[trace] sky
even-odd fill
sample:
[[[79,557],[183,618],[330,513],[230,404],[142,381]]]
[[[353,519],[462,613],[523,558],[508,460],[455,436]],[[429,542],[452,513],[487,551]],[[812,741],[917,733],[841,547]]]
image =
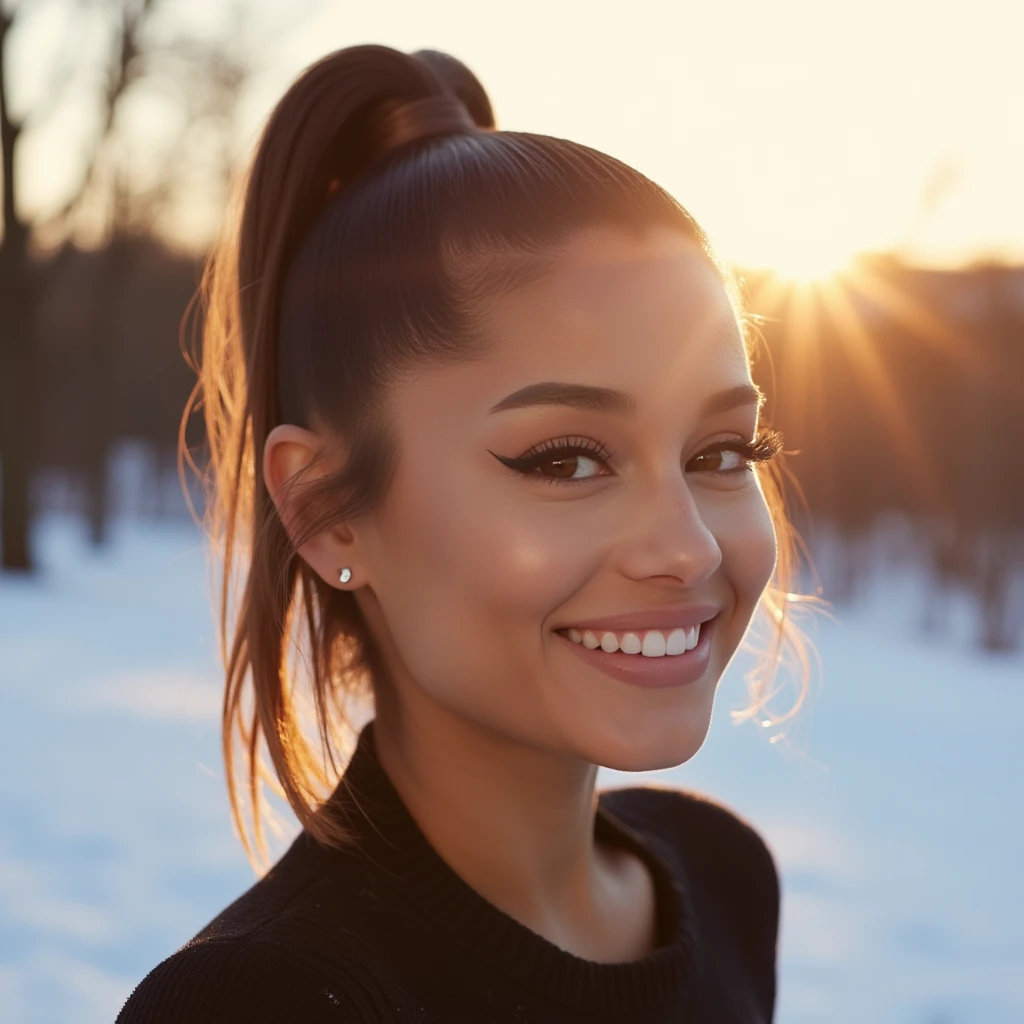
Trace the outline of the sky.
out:
[[[373,41],[405,50],[427,47],[450,51],[473,69],[491,96],[500,128],[568,137],[625,159],[667,188],[701,223],[724,259],[804,275],[823,274],[863,251],[895,249],[918,263],[950,267],[986,257],[1024,261],[1024,65],[1017,51],[1024,34],[1024,3],[1008,0],[887,0],[880,2],[721,0],[702,2],[531,0],[513,3],[460,0],[381,0],[360,4],[337,0],[261,0],[249,19],[263,66],[246,91],[239,133],[240,152],[247,152],[277,99],[305,66],[337,47]],[[72,104],[29,138],[22,154],[26,208],[46,209],[74,177],[74,140],[90,129],[87,111]],[[39,12],[15,40],[13,95],[23,106],[40,91],[42,54],[56,52],[62,32],[61,0],[36,0]],[[174,0],[166,17],[209,33],[221,31],[231,4],[226,0]],[[174,227],[182,236],[201,231],[221,202],[197,189],[194,202]],[[139,140],[161,122],[153,99],[133,110]]]

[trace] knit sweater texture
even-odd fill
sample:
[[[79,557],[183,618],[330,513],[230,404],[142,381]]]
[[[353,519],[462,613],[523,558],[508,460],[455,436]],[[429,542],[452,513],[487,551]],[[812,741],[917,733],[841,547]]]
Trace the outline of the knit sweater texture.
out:
[[[657,947],[640,959],[615,963],[585,960],[547,940],[498,908],[462,880],[435,851],[404,804],[377,757],[372,720],[360,732],[355,752],[329,802],[359,839],[345,852],[322,848],[304,830],[269,872],[143,979],[123,1006],[115,1024],[251,1024],[289,1022],[317,1024],[669,1024],[770,1024],[774,1014],[780,887],[774,858],[757,831],[728,807],[703,795],[676,788],[645,786],[600,791],[594,823],[596,841],[632,851],[648,865],[655,887]]]

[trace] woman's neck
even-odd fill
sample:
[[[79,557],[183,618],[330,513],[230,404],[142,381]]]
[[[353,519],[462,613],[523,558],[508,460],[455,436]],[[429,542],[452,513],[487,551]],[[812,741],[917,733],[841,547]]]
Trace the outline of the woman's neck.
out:
[[[594,840],[596,766],[521,744],[470,723],[434,705],[394,714],[394,706],[378,699],[374,731],[379,760],[406,807],[438,854],[467,884],[508,915],[561,948],[591,961],[616,962],[640,959],[656,946],[654,886],[645,863],[626,851],[601,847]]]

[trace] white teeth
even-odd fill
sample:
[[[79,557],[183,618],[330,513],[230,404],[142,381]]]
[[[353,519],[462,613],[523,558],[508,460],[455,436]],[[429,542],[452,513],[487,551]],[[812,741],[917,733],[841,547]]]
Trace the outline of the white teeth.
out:
[[[643,645],[640,636],[635,633],[630,632],[624,634],[618,644],[619,649],[628,654],[638,654],[642,653]]]
[[[582,633],[572,627],[566,631],[570,640],[575,643],[581,643],[590,650],[599,648],[608,653],[613,653],[617,651],[628,654],[640,654],[646,657],[676,656],[696,647],[699,637],[699,624],[688,629],[678,628],[666,634],[660,630],[646,630],[642,635],[637,632],[625,632],[620,636],[613,632],[602,632],[599,636],[589,630]]]
[[[667,649],[667,644],[666,639],[663,633],[659,631],[647,631],[643,638],[641,654],[646,657],[660,657],[665,656]]]

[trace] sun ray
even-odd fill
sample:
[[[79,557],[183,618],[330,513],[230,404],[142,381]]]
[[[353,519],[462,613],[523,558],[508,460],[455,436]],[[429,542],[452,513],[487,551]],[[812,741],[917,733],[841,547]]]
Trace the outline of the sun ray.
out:
[[[964,342],[974,328],[951,316],[943,318],[939,311],[926,305],[912,294],[901,290],[871,267],[859,267],[849,279],[850,287],[875,304],[887,315],[906,329],[917,339],[930,348],[933,355],[946,360],[953,366],[977,378],[996,394],[1005,394],[1015,402],[1019,401],[1020,385],[1017,380],[1001,372],[997,365],[986,364],[978,355],[978,349]]]
[[[836,282],[822,289],[822,299],[829,314],[838,329],[837,336],[851,357],[851,363],[860,370],[878,401],[894,441],[902,450],[909,470],[925,498],[936,508],[950,515],[953,510],[915,426],[908,415],[905,403],[888,374],[876,348],[876,344],[863,323],[845,288]]]
[[[912,295],[899,289],[870,267],[860,266],[849,277],[850,286],[875,303],[894,319],[924,341],[933,346],[944,356],[956,362],[970,363],[970,355],[962,343],[962,336],[955,326],[943,320],[936,312],[920,302]]]

